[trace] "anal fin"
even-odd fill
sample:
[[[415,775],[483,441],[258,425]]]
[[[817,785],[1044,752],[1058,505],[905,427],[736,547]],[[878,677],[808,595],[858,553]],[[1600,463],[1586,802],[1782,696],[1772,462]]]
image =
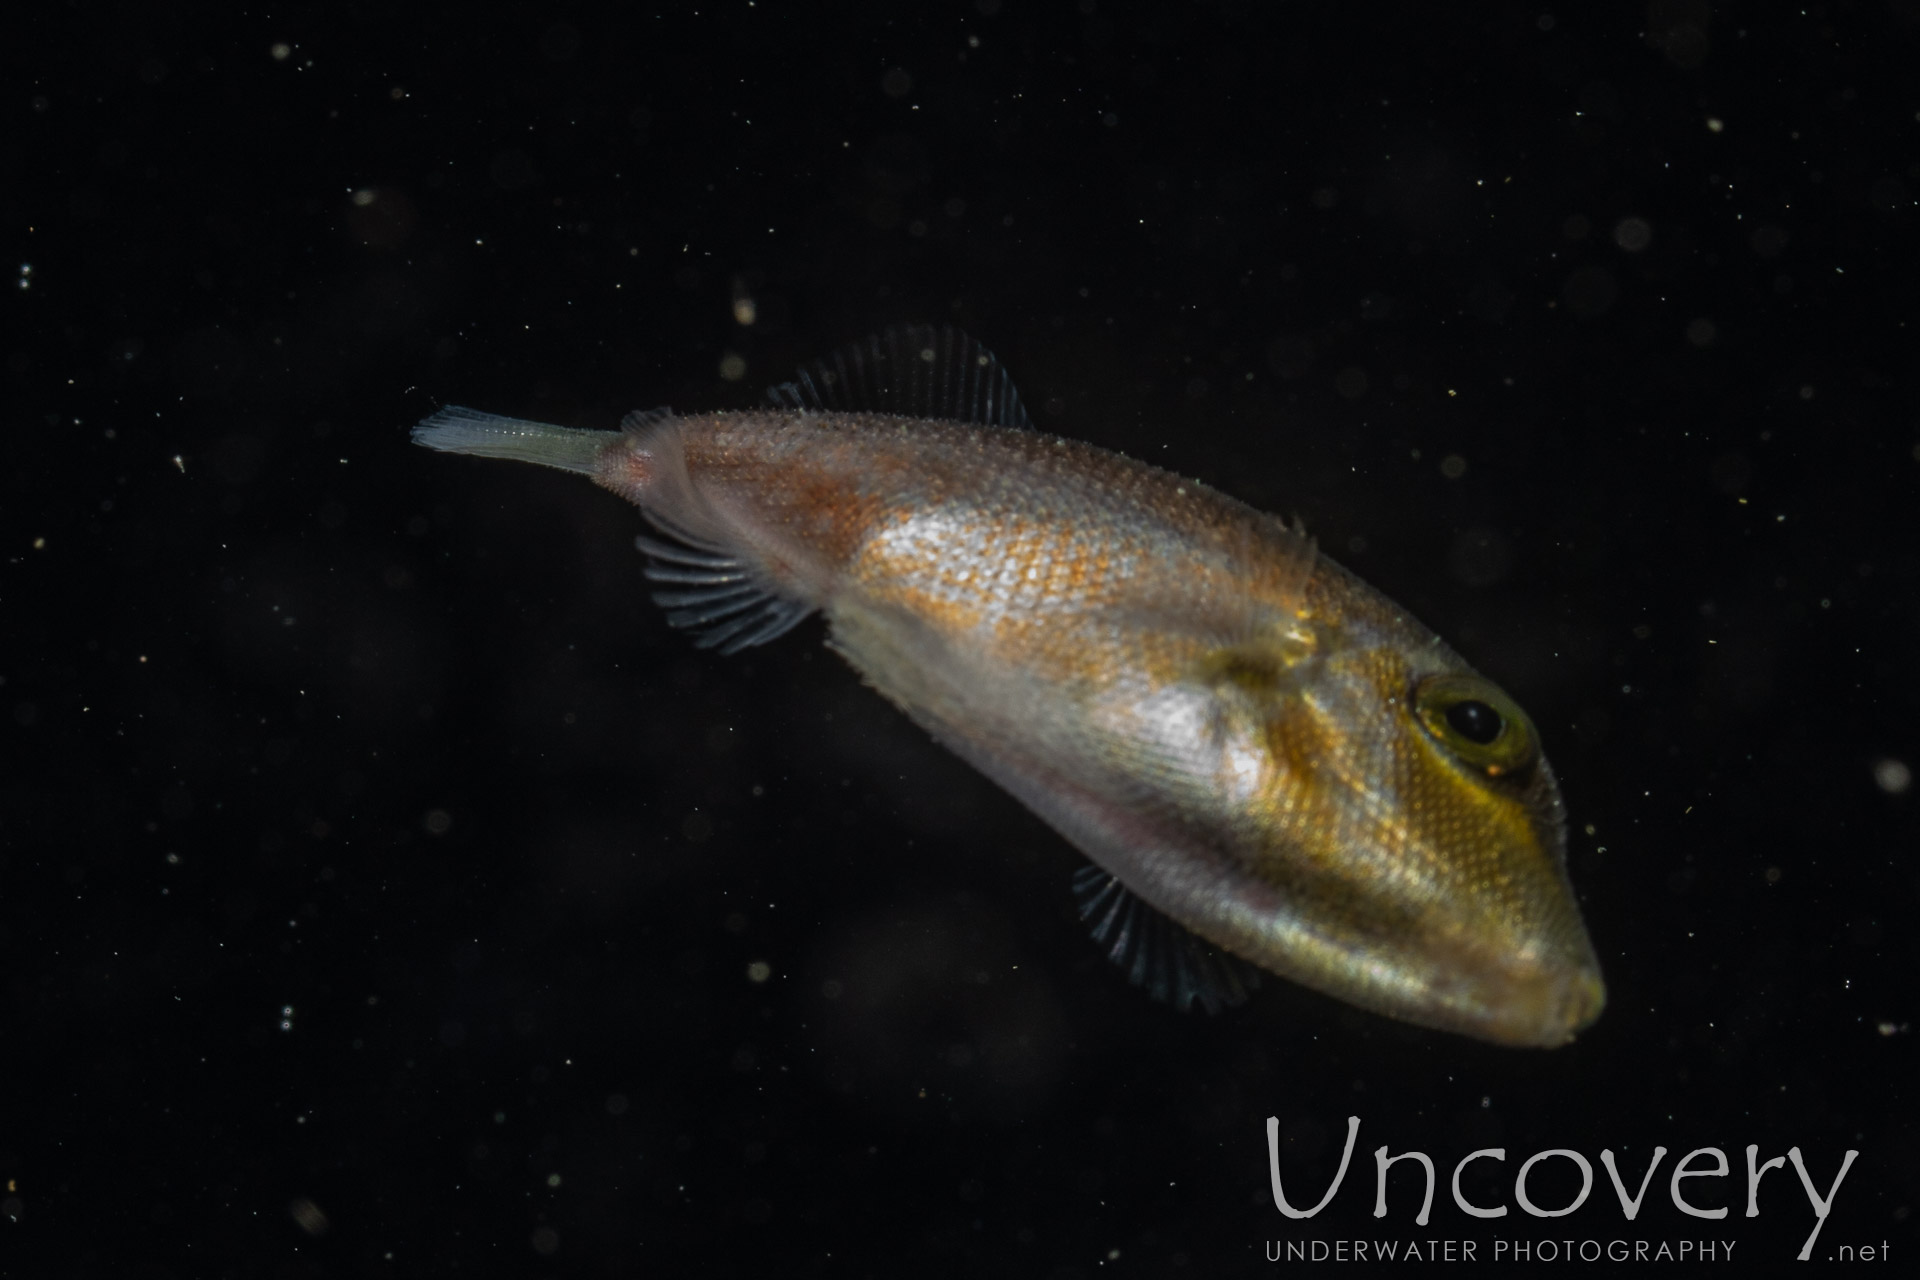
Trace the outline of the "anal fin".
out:
[[[1073,888],[1080,915],[1110,960],[1126,971],[1131,984],[1143,987],[1153,999],[1170,1002],[1183,1013],[1198,1004],[1210,1014],[1243,1003],[1260,984],[1260,969],[1244,960],[1221,951],[1138,898],[1111,874],[1091,862],[1074,873]]]
[[[808,604],[782,595],[766,586],[744,561],[704,547],[679,545],[641,536],[635,545],[650,558],[645,574],[649,581],[670,585],[676,589],[654,592],[653,600],[668,610],[669,625],[694,631],[696,648],[716,648],[726,655],[780,637],[813,612]]]

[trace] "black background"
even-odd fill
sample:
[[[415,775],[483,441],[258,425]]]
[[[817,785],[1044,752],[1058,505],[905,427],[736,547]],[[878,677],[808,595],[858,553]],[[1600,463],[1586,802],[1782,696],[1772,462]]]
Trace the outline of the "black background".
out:
[[[1737,1239],[1736,1263],[1790,1258],[1814,1221],[1791,1167],[1768,1176],[1758,1219],[1745,1219],[1744,1146],[1800,1147],[1823,1190],[1847,1147],[1861,1151],[1817,1247],[1914,1243],[1914,802],[1886,761],[1916,765],[1914,194],[1920,190],[1915,4],[1373,7],[976,2],[852,9],[729,0],[696,7],[345,9],[298,3],[203,19],[102,5],[46,6],[12,42],[1,148],[10,441],[0,593],[0,940],[8,985],[0,1084],[0,1270],[9,1275],[1229,1274],[1260,1269],[1270,1240],[1391,1239]],[[745,407],[797,363],[888,323],[957,322],[1001,354],[1043,427],[1127,451],[1288,515],[1512,691],[1540,723],[1572,816],[1571,866],[1611,988],[1605,1017],[1570,1048],[1524,1053],[1397,1025],[1280,983],[1213,1020],[1151,1004],[1098,956],[1071,911],[1069,848],[883,703],[820,645],[820,624],[731,660],[694,651],[645,598],[634,509],[570,476],[413,449],[405,428],[444,401],[603,429],[633,407]],[[1542,1148],[1582,1150],[1599,1181],[1571,1218],[1468,1220],[1445,1187],[1460,1156],[1498,1145],[1465,1184],[1482,1203],[1509,1203],[1518,1162]],[[1345,1187],[1318,1220],[1283,1220],[1269,1189],[1264,1119],[1278,1116],[1292,1199],[1317,1200],[1352,1114],[1364,1122]],[[1431,1153],[1442,1177],[1430,1226],[1412,1225],[1419,1178],[1398,1165],[1390,1218],[1370,1216],[1375,1145]],[[1688,1184],[1724,1221],[1685,1218],[1666,1194],[1673,1160],[1711,1145],[1735,1173]],[[1625,1224],[1597,1154],[1610,1147],[1635,1179],[1657,1143],[1671,1149],[1637,1222]],[[1571,1163],[1550,1159],[1531,1188],[1543,1206],[1571,1198]]]

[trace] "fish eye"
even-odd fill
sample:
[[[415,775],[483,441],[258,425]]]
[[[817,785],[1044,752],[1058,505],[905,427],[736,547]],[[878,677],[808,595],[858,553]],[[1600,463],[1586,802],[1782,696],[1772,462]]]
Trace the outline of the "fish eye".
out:
[[[1486,703],[1477,699],[1466,699],[1455,703],[1446,710],[1445,715],[1449,724],[1457,733],[1476,744],[1487,745],[1495,741],[1504,730],[1505,725],[1498,712]]]
[[[1471,674],[1449,674],[1426,678],[1414,689],[1411,701],[1414,713],[1429,733],[1467,766],[1492,777],[1523,770],[1537,759],[1537,742],[1532,726],[1518,706],[1491,682]]]

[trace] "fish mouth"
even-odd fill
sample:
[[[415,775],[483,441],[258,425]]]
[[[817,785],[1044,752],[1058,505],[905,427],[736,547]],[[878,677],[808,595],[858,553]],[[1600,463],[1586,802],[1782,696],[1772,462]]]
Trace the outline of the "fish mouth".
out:
[[[1606,988],[1596,959],[1589,953],[1575,956],[1511,957],[1463,973],[1447,992],[1436,992],[1439,1017],[1430,1019],[1435,1025],[1505,1046],[1547,1048],[1563,1046],[1596,1021],[1606,1004]]]

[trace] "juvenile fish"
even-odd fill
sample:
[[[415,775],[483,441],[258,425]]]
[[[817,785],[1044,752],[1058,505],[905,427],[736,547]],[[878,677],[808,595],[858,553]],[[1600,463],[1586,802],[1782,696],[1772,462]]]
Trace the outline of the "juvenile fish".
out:
[[[524,460],[580,473],[637,504],[659,536],[637,538],[669,621],[726,653],[773,639],[816,611],[827,619],[831,646],[918,724],[1025,803],[1091,859],[1074,886],[1096,938],[1133,981],[1183,1008],[1237,1003],[1266,970],[1395,1018],[1515,1046],[1559,1046],[1592,1022],[1604,1006],[1604,985],[1566,875],[1562,803],[1533,726],[1517,704],[1401,609],[1320,554],[1300,532],[1203,485],[1110,452],[1034,430],[1007,376],[986,350],[955,330],[895,329],[837,353],[772,391],[766,410],[680,415],[665,409],[630,414],[618,433],[578,430],[447,407],[416,426],[414,440],[436,450]]]

